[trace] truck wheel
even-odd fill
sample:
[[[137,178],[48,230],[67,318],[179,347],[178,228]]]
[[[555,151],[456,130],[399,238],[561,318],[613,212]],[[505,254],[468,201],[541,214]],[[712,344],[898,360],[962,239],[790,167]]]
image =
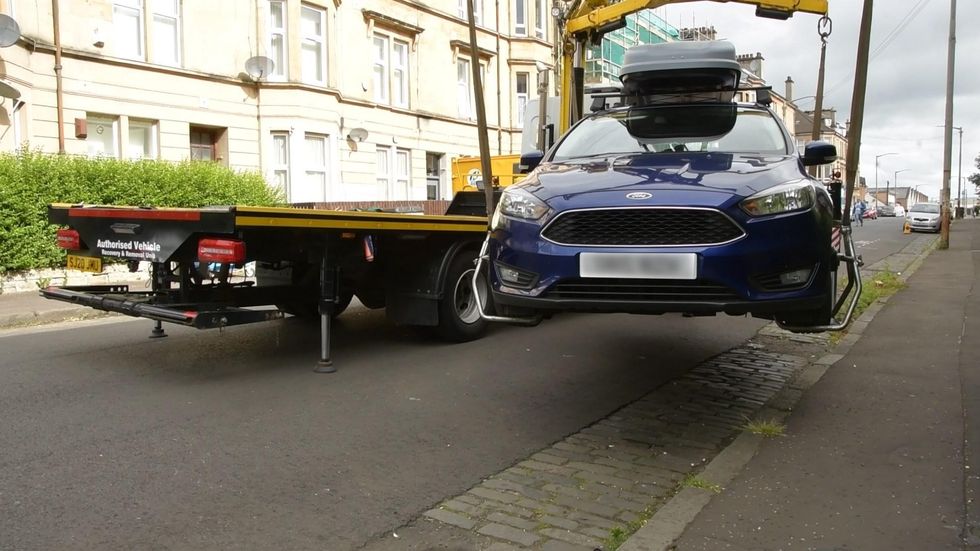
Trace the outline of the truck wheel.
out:
[[[442,297],[439,303],[439,323],[436,330],[441,338],[454,342],[464,342],[476,339],[482,336],[488,323],[480,317],[478,306],[473,293],[471,282],[475,272],[474,265],[475,253],[471,251],[459,253],[452,261],[444,283]],[[488,289],[484,277],[480,277],[481,301],[486,306],[489,299]]]

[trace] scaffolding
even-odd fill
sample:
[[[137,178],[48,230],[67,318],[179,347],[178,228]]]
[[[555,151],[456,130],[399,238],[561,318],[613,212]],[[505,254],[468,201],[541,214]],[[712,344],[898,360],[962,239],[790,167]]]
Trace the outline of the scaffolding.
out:
[[[585,83],[592,85],[619,84],[619,76],[626,50],[633,46],[644,44],[654,44],[681,40],[681,31],[654,14],[652,10],[645,10],[625,16],[625,27],[606,33],[603,37],[599,45],[591,46],[586,51]]]

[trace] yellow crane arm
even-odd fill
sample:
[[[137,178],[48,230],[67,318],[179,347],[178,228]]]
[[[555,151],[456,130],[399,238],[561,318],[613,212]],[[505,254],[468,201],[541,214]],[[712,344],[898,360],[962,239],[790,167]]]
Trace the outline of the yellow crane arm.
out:
[[[600,28],[607,24],[617,21],[629,14],[646,9],[652,9],[671,4],[694,1],[695,0],[623,0],[618,2],[610,3],[604,5],[595,3],[583,2],[575,12],[570,15],[564,31],[568,35],[574,35]],[[733,2],[754,5],[773,14],[783,13],[787,17],[796,11],[824,15],[828,10],[828,0],[712,0],[716,2]]]
[[[621,21],[624,16],[646,9],[650,9],[695,0],[623,0],[616,2],[605,0],[580,0],[575,3],[559,38],[561,45],[561,53],[560,114],[558,124],[558,135],[563,134],[573,121],[572,104],[573,96],[573,68],[575,64],[576,50],[584,49],[586,38],[602,35],[602,29]],[[828,10],[828,0],[711,0],[717,2],[733,2],[757,6],[757,14],[779,18],[786,18],[797,12],[825,15]],[[585,56],[580,50],[577,55]],[[582,115],[576,112],[575,117]]]

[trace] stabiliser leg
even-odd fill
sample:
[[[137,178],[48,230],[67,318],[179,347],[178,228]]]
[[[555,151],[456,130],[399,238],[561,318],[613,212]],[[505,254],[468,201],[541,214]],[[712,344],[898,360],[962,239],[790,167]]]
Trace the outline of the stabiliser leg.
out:
[[[155,262],[151,266],[151,289],[155,294],[162,290],[167,288],[169,284],[166,280],[168,275],[164,264]],[[168,334],[164,331],[161,320],[156,320],[148,338],[154,339],[165,338]]]
[[[331,359],[331,321],[335,299],[336,280],[334,271],[328,262],[327,252],[325,247],[322,254],[320,265],[320,293],[319,302],[320,326],[320,357],[314,369],[315,373],[332,373],[337,371]]]

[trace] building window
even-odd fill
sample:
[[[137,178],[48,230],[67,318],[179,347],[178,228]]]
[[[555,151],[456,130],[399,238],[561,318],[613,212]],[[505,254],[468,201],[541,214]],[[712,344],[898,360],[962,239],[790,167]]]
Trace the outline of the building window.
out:
[[[524,121],[524,116],[529,97],[529,73],[523,72],[516,73],[516,91],[517,127],[523,127]]]
[[[180,11],[179,0],[152,0],[152,46],[151,55],[154,63],[172,66],[180,66]]]
[[[391,38],[386,35],[378,33],[374,37],[373,41],[374,53],[374,97],[375,101],[401,107],[409,107],[409,47],[408,42]]]
[[[272,132],[272,152],[270,165],[273,183],[286,193],[286,197],[290,198],[289,146],[289,132]]]
[[[409,80],[410,76],[409,67],[409,46],[407,42],[399,40],[393,40],[392,45],[392,94],[393,104],[400,107],[408,107],[409,103]]]
[[[113,50],[117,56],[133,59],[143,60],[143,35],[142,0],[114,0],[113,5],[113,19],[114,39]]]
[[[527,36],[527,0],[516,0],[515,11],[515,27],[514,29],[515,35],[522,36]]]
[[[471,77],[470,63],[468,59],[457,58],[457,81],[458,113],[459,117],[465,119],[473,119],[475,113],[472,87],[470,83]]]
[[[545,40],[547,39],[546,24],[547,7],[544,0],[534,0],[535,10],[535,37]]]
[[[326,14],[324,10],[312,8],[304,5],[301,9],[301,31],[302,39],[301,48],[302,78],[305,83],[324,84],[326,80],[325,72],[326,48]]]
[[[457,91],[458,99],[459,117],[465,119],[476,120],[476,115],[475,97],[471,84],[471,77],[470,60],[462,57],[457,57]],[[479,66],[480,76],[480,83],[485,91],[486,85],[486,66],[481,62]]]
[[[191,161],[204,161],[221,162],[223,165],[226,158],[226,129],[214,127],[190,126],[189,133],[190,157]]]
[[[118,142],[117,138],[118,130],[118,119],[112,117],[102,116],[92,116],[87,116],[88,135],[86,139],[88,147],[88,155],[91,157],[110,157],[114,158],[118,156]]]
[[[269,56],[273,61],[273,68],[269,78],[277,80],[285,80],[288,75],[288,60],[286,40],[286,19],[285,0],[270,0],[269,4],[270,8],[268,26],[269,26],[268,49]]]
[[[386,36],[376,34],[373,39],[374,53],[374,100],[380,103],[388,103],[389,99],[389,41]]]
[[[314,201],[326,201],[327,175],[327,135],[306,133],[304,138],[306,151],[305,160],[306,164],[305,171],[305,186],[310,198]]]
[[[439,153],[426,152],[426,200],[436,200],[440,198],[441,178],[441,170],[443,155]]]
[[[385,198],[391,200],[398,200],[409,199],[410,165],[411,151],[406,149],[378,145],[377,150],[377,182],[384,190]]]
[[[474,3],[474,20],[476,25],[482,26],[483,0],[472,0]],[[465,21],[468,21],[468,0],[458,0],[458,16]]]
[[[144,0],[113,0],[113,23],[114,35],[112,47],[115,54],[121,57],[145,61],[149,52],[149,60],[153,63],[172,66],[180,66],[180,7],[179,0],[147,0],[144,7]],[[145,14],[149,19],[148,37],[144,35],[144,9],[149,11]]]
[[[154,159],[158,157],[157,134],[157,125],[155,122],[129,119],[128,124],[128,149],[127,153],[129,158],[134,160],[147,159]]]

